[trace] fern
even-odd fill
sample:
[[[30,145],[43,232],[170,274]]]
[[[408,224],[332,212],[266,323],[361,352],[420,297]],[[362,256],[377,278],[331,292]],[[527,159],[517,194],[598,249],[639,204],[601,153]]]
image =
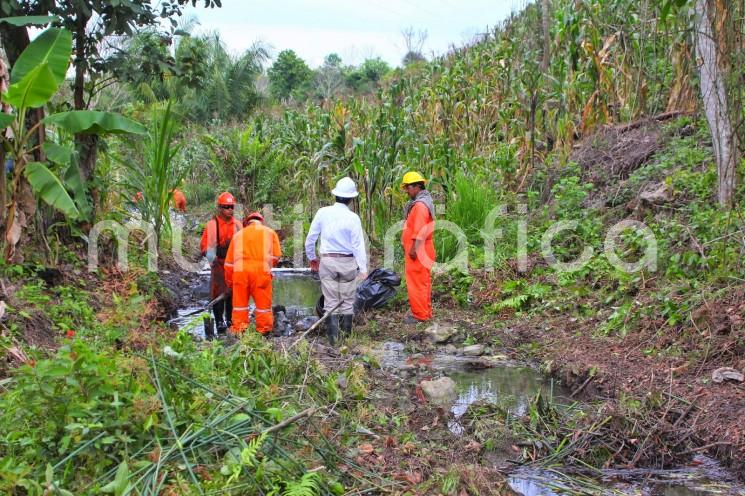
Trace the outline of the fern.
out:
[[[515,310],[515,311],[524,309],[530,303],[537,301],[542,301],[552,290],[551,286],[538,283],[527,286],[521,281],[505,281],[502,289],[503,293],[512,295],[496,303],[492,307],[494,311],[499,311],[507,309]]]
[[[494,305],[494,309],[498,311],[500,310],[509,309],[517,310],[521,308],[527,302],[530,297],[529,294],[522,293],[505,299],[499,302]]]
[[[267,436],[266,432],[261,434],[261,435],[249,441],[247,447],[242,450],[241,455],[241,463],[246,466],[255,467],[258,462],[256,456],[260,450]]]
[[[315,496],[320,494],[322,490],[322,479],[318,472],[308,472],[302,476],[299,480],[287,483],[283,496]]]

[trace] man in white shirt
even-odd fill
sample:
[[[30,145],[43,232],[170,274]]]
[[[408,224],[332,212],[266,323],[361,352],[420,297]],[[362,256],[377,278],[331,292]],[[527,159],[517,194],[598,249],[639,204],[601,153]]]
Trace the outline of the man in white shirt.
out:
[[[357,281],[367,278],[367,257],[364,239],[364,234],[359,216],[349,209],[349,204],[358,194],[354,181],[347,176],[338,181],[332,192],[336,199],[336,204],[318,210],[311,224],[305,243],[305,249],[312,271],[319,272],[324,300],[324,312],[332,312],[327,321],[327,335],[331,345],[335,346],[339,338],[339,327],[346,334],[352,331],[353,309],[356,293]],[[320,235],[320,261],[316,256],[315,244]]]

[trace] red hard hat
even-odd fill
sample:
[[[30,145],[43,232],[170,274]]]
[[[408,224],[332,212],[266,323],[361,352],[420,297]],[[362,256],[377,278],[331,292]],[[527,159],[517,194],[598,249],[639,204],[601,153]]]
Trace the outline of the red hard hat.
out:
[[[245,217],[244,222],[245,223],[249,222],[251,220],[258,220],[264,223],[264,219],[262,215],[258,212],[253,212],[251,213]]]
[[[217,205],[235,205],[236,203],[235,197],[230,193],[228,192],[223,192],[218,196],[217,201]]]

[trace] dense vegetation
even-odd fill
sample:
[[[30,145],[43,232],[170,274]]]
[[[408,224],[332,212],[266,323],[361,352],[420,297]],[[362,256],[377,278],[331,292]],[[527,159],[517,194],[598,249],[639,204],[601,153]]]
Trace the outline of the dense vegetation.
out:
[[[398,221],[405,199],[398,186],[403,172],[414,168],[429,177],[436,201],[460,233],[437,232],[438,259],[445,262],[467,253],[468,263],[439,276],[438,300],[504,317],[571,318],[588,339],[652,334],[643,353],[703,367],[712,356],[733,367],[745,349],[739,297],[745,275],[742,253],[742,163],[738,158],[745,127],[734,125],[735,173],[730,185],[694,58],[701,7],[706,1],[557,0],[531,4],[473,43],[430,61],[410,49],[401,68],[392,69],[378,58],[348,67],[333,53],[315,70],[290,50],[281,51],[271,64],[263,46],[234,57],[217,35],[193,35],[193,24],[176,22],[185,2],[4,2],[0,15],[56,17],[15,19],[0,24],[4,56],[0,62],[4,135],[1,156],[14,166],[0,178],[4,232],[0,350],[0,492],[11,494],[129,494],[205,494],[223,489],[233,493],[318,494],[385,484],[327,443],[332,428],[343,432],[341,446],[352,443],[348,428],[366,391],[360,362],[329,375],[305,350],[287,356],[250,337],[232,349],[196,346],[187,333],[166,331],[158,305],[167,291],[145,267],[144,237],[132,236],[132,271],[103,268],[87,274],[83,253],[91,226],[102,220],[128,221],[134,212],[151,225],[162,249],[171,244],[170,194],[182,187],[192,207],[208,209],[217,190],[231,189],[248,210],[271,204],[278,222],[307,221],[339,177],[350,174],[360,186],[359,211],[378,261],[388,229]],[[712,1],[719,64],[730,101],[724,112],[734,124],[741,118],[742,6]],[[602,254],[608,229],[624,218],[643,222],[654,234],[658,251],[656,266],[629,273],[619,270]],[[596,253],[586,265],[562,273],[547,267],[540,253],[544,234],[558,220],[577,222],[553,241],[557,261],[572,261],[588,246]],[[624,230],[616,253],[626,261],[638,260],[650,243],[639,231]],[[330,406],[336,417],[272,430],[292,415]],[[707,309],[710,302],[727,302],[726,322]],[[26,24],[51,26],[31,43]],[[522,242],[528,248],[525,268],[515,261]],[[171,19],[172,29],[163,31],[159,18]],[[73,81],[65,80],[72,55]],[[287,232],[285,252],[291,253],[292,239]]]

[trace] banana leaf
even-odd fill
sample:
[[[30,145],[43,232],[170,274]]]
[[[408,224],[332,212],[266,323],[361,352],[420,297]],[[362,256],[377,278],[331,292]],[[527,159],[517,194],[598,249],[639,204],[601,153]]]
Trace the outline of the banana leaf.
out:
[[[146,134],[146,128],[140,124],[119,114],[109,112],[82,110],[80,111],[70,111],[53,114],[44,119],[45,123],[59,126],[72,133],[89,134],[101,134],[105,133],[120,134],[128,133],[133,134]]]
[[[55,82],[59,85],[65,78],[72,50],[72,33],[68,30],[56,28],[49,28],[43,32],[26,47],[13,66],[11,73],[11,84],[17,83],[36,68],[46,62]]]
[[[74,202],[58,177],[53,173],[43,164],[39,162],[32,162],[27,164],[23,171],[32,188],[39,197],[48,204],[64,213],[69,218],[73,219],[79,217],[79,212]]]
[[[16,16],[10,17],[0,18],[0,23],[6,23],[20,27],[32,25],[43,25],[55,22],[59,22],[60,18],[56,16]]]
[[[44,62],[33,69],[29,72],[19,81],[10,85],[7,92],[3,97],[4,101],[14,106],[19,112],[23,109],[40,107],[47,103],[58,90],[60,82],[58,82],[51,70],[48,63]]]

